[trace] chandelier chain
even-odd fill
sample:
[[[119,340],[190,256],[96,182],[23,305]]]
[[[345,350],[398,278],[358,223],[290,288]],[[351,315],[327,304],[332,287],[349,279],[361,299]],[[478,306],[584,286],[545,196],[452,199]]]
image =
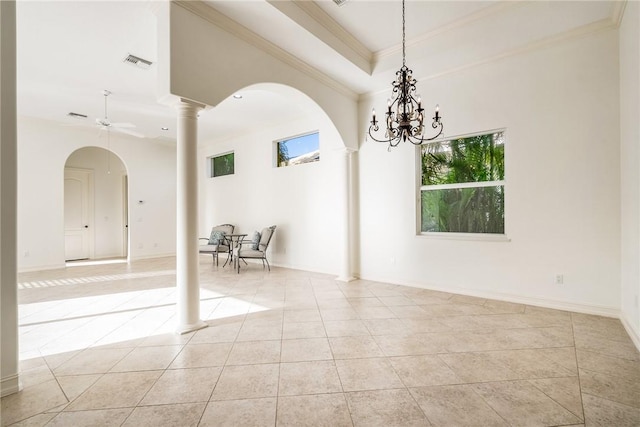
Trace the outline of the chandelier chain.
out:
[[[406,46],[405,29],[405,0],[403,0],[402,3],[402,48],[403,62],[403,66],[407,65],[406,64],[406,51],[405,44]]]

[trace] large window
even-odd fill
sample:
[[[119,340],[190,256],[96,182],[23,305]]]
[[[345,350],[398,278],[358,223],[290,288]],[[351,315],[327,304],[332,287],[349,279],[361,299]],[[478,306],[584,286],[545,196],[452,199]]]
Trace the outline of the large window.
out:
[[[276,158],[276,166],[279,167],[289,166],[306,163],[316,162],[320,160],[319,139],[319,132],[312,133],[277,141],[275,142]]]
[[[505,138],[503,130],[491,133],[453,139],[424,145],[420,147],[421,161],[421,233],[443,232],[460,233],[504,234],[504,156]]]
[[[210,177],[215,177],[234,174],[234,152],[228,153],[216,156],[210,157]]]

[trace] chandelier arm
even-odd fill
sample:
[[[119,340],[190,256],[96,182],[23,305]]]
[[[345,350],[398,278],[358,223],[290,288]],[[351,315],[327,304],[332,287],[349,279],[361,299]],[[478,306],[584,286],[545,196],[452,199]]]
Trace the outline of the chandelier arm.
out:
[[[377,131],[376,130],[373,126],[374,125],[371,125],[368,133],[370,138],[377,142],[384,143],[388,143],[395,147],[398,143],[394,144],[391,143],[395,140],[399,140],[399,138],[395,136],[393,138],[383,139],[379,139],[374,136],[373,132]]]
[[[409,140],[412,144],[416,145],[420,145],[425,142],[432,141],[440,137],[443,133],[443,126],[440,122],[439,127],[439,129],[438,133],[431,137],[425,138],[427,137],[418,138],[414,137],[410,137]],[[437,128],[438,126],[437,126],[433,128]]]

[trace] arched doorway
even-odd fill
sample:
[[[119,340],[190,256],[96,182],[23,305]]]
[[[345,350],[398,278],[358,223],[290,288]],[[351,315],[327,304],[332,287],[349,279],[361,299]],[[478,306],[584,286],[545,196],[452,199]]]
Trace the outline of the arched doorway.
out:
[[[65,261],[73,261],[118,258],[127,258],[129,253],[128,222],[128,184],[126,167],[119,157],[110,151],[97,147],[84,147],[73,152],[66,160],[64,174],[64,213],[65,235]]]

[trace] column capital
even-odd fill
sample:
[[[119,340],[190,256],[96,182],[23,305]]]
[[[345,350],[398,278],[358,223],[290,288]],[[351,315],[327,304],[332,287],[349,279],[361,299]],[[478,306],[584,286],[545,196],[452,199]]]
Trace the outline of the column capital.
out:
[[[341,148],[337,148],[336,151],[343,154],[344,155],[350,155],[358,150],[355,149],[350,147],[339,147]]]
[[[175,104],[175,108],[178,110],[179,116],[184,117],[190,117],[197,118],[197,113],[206,107],[204,104],[198,103],[184,98],[180,98],[179,101]]]

